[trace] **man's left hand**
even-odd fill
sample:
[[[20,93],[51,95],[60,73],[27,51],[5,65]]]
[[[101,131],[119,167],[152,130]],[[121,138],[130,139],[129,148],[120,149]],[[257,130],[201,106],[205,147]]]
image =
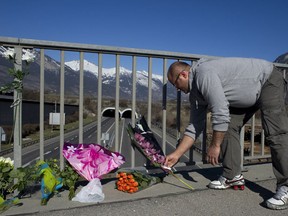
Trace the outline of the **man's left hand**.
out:
[[[218,164],[218,160],[220,153],[220,146],[215,145],[211,145],[208,149],[206,159],[208,162],[215,166],[216,165]]]

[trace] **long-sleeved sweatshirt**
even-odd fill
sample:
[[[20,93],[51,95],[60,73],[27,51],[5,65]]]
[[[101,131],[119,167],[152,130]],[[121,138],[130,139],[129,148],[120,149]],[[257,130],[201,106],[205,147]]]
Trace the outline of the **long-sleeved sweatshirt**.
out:
[[[190,98],[191,107],[190,122],[186,129],[184,134],[190,136],[195,140],[200,134],[203,131],[207,110],[211,111],[212,129],[218,131],[227,131],[230,120],[229,107],[240,108],[247,108],[253,106],[260,96],[262,86],[269,77],[273,69],[273,63],[261,59],[245,58],[220,58],[218,59],[200,59],[195,65],[191,67],[189,76]]]

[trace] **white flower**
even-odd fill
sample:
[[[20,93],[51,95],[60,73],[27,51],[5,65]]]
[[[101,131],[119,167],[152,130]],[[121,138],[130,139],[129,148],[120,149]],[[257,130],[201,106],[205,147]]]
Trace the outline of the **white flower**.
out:
[[[67,152],[72,153],[76,152],[74,151],[78,149],[73,146],[69,146],[66,148],[68,148]]]
[[[14,165],[14,161],[10,159],[12,158],[9,157],[5,159],[7,160],[5,162],[11,165],[12,167]]]
[[[0,162],[6,163],[12,166],[14,165],[14,161],[13,160],[12,161],[10,157],[6,158],[2,157],[0,157]]]

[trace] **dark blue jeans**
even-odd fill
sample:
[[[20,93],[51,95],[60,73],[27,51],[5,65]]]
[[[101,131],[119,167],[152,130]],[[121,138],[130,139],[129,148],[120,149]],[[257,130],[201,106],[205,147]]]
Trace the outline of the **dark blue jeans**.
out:
[[[230,116],[231,118],[228,130],[221,146],[221,153],[223,168],[223,176],[231,180],[235,176],[241,173],[241,158],[240,135],[240,131],[242,127],[253,115],[259,108],[261,110],[262,124],[267,142],[270,144],[273,169],[277,182],[277,186],[288,185],[288,118],[285,105],[286,83],[282,73],[276,68],[274,68],[272,74],[262,87],[261,94],[255,106],[247,108],[230,108]]]

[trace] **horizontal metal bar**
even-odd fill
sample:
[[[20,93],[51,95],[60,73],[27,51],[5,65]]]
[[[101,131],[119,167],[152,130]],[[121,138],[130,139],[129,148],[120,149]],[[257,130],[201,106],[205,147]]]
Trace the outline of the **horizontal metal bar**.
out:
[[[148,57],[146,56],[157,58],[163,58],[191,60],[196,60],[202,58],[218,58],[220,57],[213,56],[199,55],[183,53],[152,50],[143,49],[129,48],[120,47],[104,46],[89,44],[72,43],[64,42],[48,41],[42,40],[26,39],[20,38],[4,37],[0,37],[0,44],[5,45],[20,45],[24,47],[30,47],[50,49],[54,50],[55,49],[60,49],[66,51],[75,51],[80,52],[78,51],[89,52],[100,52],[106,54],[116,54],[139,56]]]
[[[268,155],[260,155],[248,156],[244,156],[244,160],[248,160],[259,159],[264,159],[268,158],[266,159],[271,158],[271,154],[266,154]]]

